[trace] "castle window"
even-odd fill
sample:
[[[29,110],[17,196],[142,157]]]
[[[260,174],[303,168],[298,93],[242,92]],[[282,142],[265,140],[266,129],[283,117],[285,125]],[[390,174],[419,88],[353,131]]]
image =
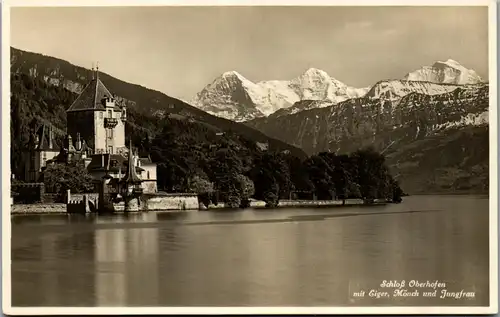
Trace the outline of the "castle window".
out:
[[[109,139],[113,139],[113,129],[106,129],[106,137]]]
[[[108,117],[111,118],[112,118],[112,110],[109,110],[108,113]]]
[[[108,146],[108,152],[109,154],[113,154],[113,147],[112,146]]]
[[[102,119],[103,117],[103,112],[100,112],[99,114],[99,118]]]
[[[147,171],[147,179],[150,179],[150,171]]]

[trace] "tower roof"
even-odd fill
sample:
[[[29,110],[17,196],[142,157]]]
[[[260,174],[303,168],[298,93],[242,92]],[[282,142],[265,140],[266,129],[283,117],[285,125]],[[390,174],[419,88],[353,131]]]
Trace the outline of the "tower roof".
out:
[[[49,125],[43,124],[38,130],[36,134],[39,138],[39,142],[37,146],[36,145],[36,150],[45,151],[59,151],[60,147],[56,144],[53,132],[53,128]]]
[[[125,175],[122,181],[129,184],[140,184],[142,181],[139,177],[136,172],[136,167],[135,169],[134,162],[132,152],[132,144],[130,141],[130,144],[128,154],[128,167]]]
[[[87,110],[105,110],[105,106],[103,105],[102,100],[106,97],[112,97],[111,93],[99,78],[100,77],[96,77],[91,80],[83,90],[78,97],[68,109],[67,112]]]

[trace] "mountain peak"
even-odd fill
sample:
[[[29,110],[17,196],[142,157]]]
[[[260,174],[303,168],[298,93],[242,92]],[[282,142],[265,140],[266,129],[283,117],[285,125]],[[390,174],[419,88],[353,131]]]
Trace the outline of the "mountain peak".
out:
[[[449,58],[450,59],[447,59],[445,63],[453,64],[457,64],[460,65],[457,61]]]
[[[232,78],[236,77],[241,79],[245,79],[241,74],[236,71],[232,70],[234,71],[227,71],[222,74],[221,77],[226,78]]]
[[[318,76],[329,77],[329,75],[324,71],[317,68],[311,67],[312,68],[308,68],[303,74],[303,75],[308,76]]]
[[[425,66],[419,69],[409,73],[404,78],[405,80],[412,81],[426,81],[434,83],[457,84],[461,85],[472,84],[477,84],[483,82],[482,78],[472,69],[468,69],[455,60],[450,58],[445,61],[437,61],[431,66]]]
[[[447,59],[446,61],[438,61],[434,63],[433,67],[435,67],[439,65],[445,65],[453,68],[460,69],[466,69],[465,67],[455,60],[451,59]]]

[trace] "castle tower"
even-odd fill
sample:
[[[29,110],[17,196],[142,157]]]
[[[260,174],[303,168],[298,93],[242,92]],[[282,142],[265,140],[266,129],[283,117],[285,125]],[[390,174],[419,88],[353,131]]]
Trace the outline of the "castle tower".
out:
[[[99,78],[98,67],[95,72],[93,71],[92,78],[75,101],[67,110],[67,133],[74,139],[79,139],[87,145],[96,154],[101,154],[105,153],[114,154],[126,152],[125,139],[125,132],[126,110],[125,105],[119,105],[111,93]]]
[[[53,131],[53,127],[50,125],[42,124],[37,130],[34,124],[31,128],[36,129],[30,136],[29,147],[28,151],[23,154],[24,156],[25,173],[24,178],[26,181],[33,182],[38,181],[42,169],[47,166],[47,162],[55,158],[58,154],[60,150],[58,145],[55,142],[55,137]]]
[[[137,163],[137,159],[133,154],[131,141],[130,144],[128,154],[127,170],[124,177],[120,180],[123,184],[123,190],[122,194],[124,198],[125,202],[125,211],[129,212],[132,211],[139,211],[139,198],[143,192],[143,188],[141,187],[142,179],[138,176],[136,171]]]

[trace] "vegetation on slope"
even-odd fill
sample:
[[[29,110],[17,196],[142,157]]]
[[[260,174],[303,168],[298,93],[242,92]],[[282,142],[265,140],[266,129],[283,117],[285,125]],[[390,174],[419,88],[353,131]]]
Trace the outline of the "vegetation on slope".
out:
[[[110,91],[116,95],[117,99],[125,103],[128,107],[128,111],[135,111],[136,117],[143,116],[150,118],[154,115],[158,121],[169,115],[188,120],[201,122],[217,128],[223,131],[232,131],[249,139],[262,143],[267,143],[271,150],[287,150],[298,156],[305,158],[306,154],[300,149],[285,142],[272,138],[257,130],[242,124],[211,115],[182,101],[159,92],[139,85],[128,83],[113,77],[105,73],[100,72],[99,77]],[[11,47],[11,73],[25,74],[34,79],[47,82],[54,86],[63,87],[74,93],[79,93],[92,77],[91,70],[76,66],[66,61],[52,57],[24,51]]]
[[[488,127],[480,126],[473,126],[469,127],[450,129],[437,134],[400,147],[391,153],[387,155],[388,164],[405,190],[411,193],[488,193],[489,187],[489,132]]]

